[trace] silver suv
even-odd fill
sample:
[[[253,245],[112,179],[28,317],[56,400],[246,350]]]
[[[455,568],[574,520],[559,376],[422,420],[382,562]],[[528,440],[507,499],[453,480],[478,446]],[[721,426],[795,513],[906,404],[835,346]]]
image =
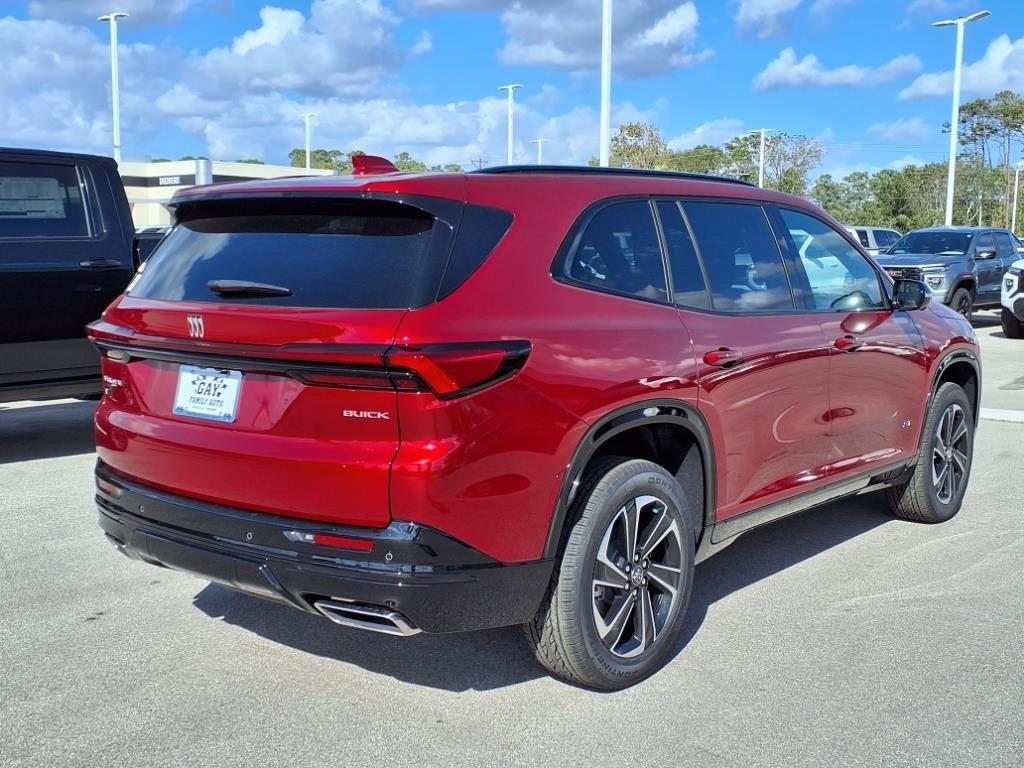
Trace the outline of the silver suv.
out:
[[[847,231],[857,239],[863,247],[870,255],[874,256],[894,245],[902,236],[899,232],[886,228],[859,226],[847,226]]]

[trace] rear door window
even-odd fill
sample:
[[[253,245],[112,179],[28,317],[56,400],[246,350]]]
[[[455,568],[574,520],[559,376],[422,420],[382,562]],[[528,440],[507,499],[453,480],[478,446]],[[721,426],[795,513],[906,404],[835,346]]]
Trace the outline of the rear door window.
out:
[[[713,309],[732,312],[757,312],[794,310],[794,302],[783,260],[763,209],[758,205],[712,202],[685,202],[683,207],[692,229],[703,261],[709,284]]]
[[[631,200],[605,205],[594,214],[575,241],[562,265],[562,276],[571,282],[602,291],[664,302],[668,300],[668,294],[663,259],[650,203],[646,200]]]
[[[1016,251],[1008,233],[1002,232],[995,232],[993,235],[998,255],[1003,258],[1015,256]]]
[[[855,232],[858,239],[860,243],[863,247],[867,248],[871,247],[866,229],[856,229]]]
[[[710,309],[710,301],[698,256],[678,203],[669,201],[661,201],[657,203],[658,214],[667,248],[674,301],[677,306],[701,309]]]
[[[78,168],[73,165],[0,161],[0,238],[88,237],[90,234]]]
[[[151,299],[359,309],[416,308],[435,302],[451,249],[452,225],[416,207],[388,201],[326,199],[322,200],[290,200],[214,201],[195,205],[158,246],[129,292],[132,296]],[[288,293],[238,290],[238,283],[284,289]],[[221,294],[212,288],[227,283],[235,289]]]

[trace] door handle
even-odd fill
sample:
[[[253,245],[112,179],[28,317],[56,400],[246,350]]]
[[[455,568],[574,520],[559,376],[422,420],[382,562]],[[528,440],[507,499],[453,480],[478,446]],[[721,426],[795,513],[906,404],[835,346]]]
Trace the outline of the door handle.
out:
[[[704,354],[703,360],[707,365],[719,367],[729,367],[740,363],[744,358],[743,352],[726,348],[710,351]]]
[[[80,261],[79,265],[81,269],[96,271],[102,271],[118,269],[122,267],[121,262],[115,259],[105,258],[89,259]]]
[[[864,342],[851,335],[846,335],[835,340],[834,345],[838,350],[846,352],[851,352],[856,350],[863,346]]]

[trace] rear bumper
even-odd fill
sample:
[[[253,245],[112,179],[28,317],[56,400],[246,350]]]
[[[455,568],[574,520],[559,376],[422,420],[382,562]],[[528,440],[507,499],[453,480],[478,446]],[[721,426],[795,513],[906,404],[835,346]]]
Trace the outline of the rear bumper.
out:
[[[320,615],[313,603],[325,600],[367,607],[397,614],[413,629],[436,633],[479,629],[524,623],[532,618],[546,590],[552,570],[551,560],[504,565],[437,531],[411,523],[395,522],[383,529],[347,528],[218,506],[158,491],[121,478],[100,462],[96,470],[100,528],[119,550],[133,559],[191,573],[242,592]],[[296,532],[354,538],[373,544],[370,552],[352,551],[294,541]]]

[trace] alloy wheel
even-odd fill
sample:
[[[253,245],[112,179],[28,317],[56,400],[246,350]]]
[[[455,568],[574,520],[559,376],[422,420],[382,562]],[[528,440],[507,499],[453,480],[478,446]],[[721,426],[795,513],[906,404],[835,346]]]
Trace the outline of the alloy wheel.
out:
[[[661,635],[673,614],[682,581],[682,532],[678,521],[669,513],[665,502],[653,496],[644,495],[632,499],[620,508],[606,529],[598,550],[592,581],[593,616],[600,640],[613,655],[623,658],[637,657],[652,647]]]
[[[947,408],[939,419],[935,429],[932,458],[932,480],[939,502],[947,504],[957,496],[967,476],[968,464],[969,439],[966,413],[960,405],[954,403]]]

